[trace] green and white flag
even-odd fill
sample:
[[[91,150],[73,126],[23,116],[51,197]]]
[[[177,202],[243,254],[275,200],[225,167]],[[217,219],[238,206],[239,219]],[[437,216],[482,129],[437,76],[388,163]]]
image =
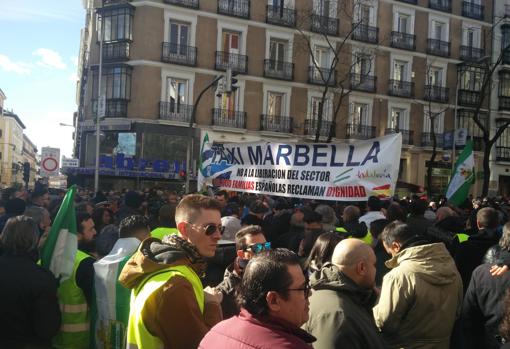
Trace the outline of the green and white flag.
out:
[[[449,202],[457,206],[463,203],[468,196],[470,187],[475,181],[475,167],[472,141],[470,139],[466,144],[455,165],[454,172],[447,189],[446,196]]]
[[[42,249],[41,256],[41,263],[43,267],[50,270],[54,275],[61,282],[69,278],[72,274],[78,245],[77,240],[77,235],[76,216],[74,204],[74,199],[77,186],[73,185],[68,191],[53,223],[46,241]]]
[[[205,183],[205,178],[210,175],[211,167],[211,161],[213,153],[211,150],[211,146],[207,132],[203,139],[200,150],[199,162],[199,166],[197,186],[199,191],[204,189]]]

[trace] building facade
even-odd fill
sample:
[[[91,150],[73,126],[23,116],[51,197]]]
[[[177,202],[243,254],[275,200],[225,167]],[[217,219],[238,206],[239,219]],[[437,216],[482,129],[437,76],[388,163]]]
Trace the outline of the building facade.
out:
[[[38,150],[36,146],[28,137],[26,134],[23,134],[23,149],[22,153],[23,159],[23,163],[29,162],[30,166],[30,174],[28,184],[28,189],[33,189],[38,176],[37,174],[39,169],[39,165],[37,159],[37,154]]]
[[[23,132],[25,126],[17,115],[10,111],[4,109],[0,119],[0,187],[3,188],[9,187],[15,184],[23,184]]]
[[[163,161],[168,168],[164,182],[183,183],[179,175],[185,163],[193,103],[209,83],[229,68],[237,73],[238,89],[229,95],[210,89],[204,93],[197,107],[193,135],[197,144],[205,132],[216,142],[274,141],[278,142],[313,141],[318,131],[321,142],[330,138],[332,142],[372,138],[395,132],[402,132],[403,144],[399,178],[401,182],[421,186],[426,183],[426,166],[431,154],[433,133],[437,136],[439,154],[433,166],[433,184],[437,193],[443,191],[450,175],[451,151],[442,149],[443,132],[465,127],[480,151],[479,133],[472,120],[472,112],[481,88],[476,64],[491,50],[490,34],[493,20],[492,2],[449,0],[356,0],[352,1],[318,0],[203,0],[105,1],[83,1],[87,12],[87,23],[82,33],[80,55],[79,110],[76,114],[75,151],[80,156],[80,168],[73,171],[90,183],[95,151],[94,121],[98,107],[99,95],[106,95],[105,118],[101,122],[101,164],[109,166],[115,161],[123,171],[111,170],[103,181],[106,186],[130,186],[158,182],[150,171],[138,175],[134,169]],[[119,160],[114,156],[121,153],[127,157]],[[104,23],[98,31],[97,17]],[[102,50],[98,35],[102,31]],[[192,159],[197,162],[196,148]]]

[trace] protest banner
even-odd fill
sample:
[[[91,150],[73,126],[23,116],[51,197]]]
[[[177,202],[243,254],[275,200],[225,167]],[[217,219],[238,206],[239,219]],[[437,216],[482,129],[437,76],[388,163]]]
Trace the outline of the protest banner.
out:
[[[249,143],[226,143],[222,144],[211,142],[207,134],[205,134],[200,151],[200,163],[198,183],[199,188],[211,186],[227,190],[311,199],[343,201],[365,201],[371,195],[386,198],[393,195],[398,175],[402,141],[401,133],[397,133],[379,138],[348,143],[273,143],[269,142]]]

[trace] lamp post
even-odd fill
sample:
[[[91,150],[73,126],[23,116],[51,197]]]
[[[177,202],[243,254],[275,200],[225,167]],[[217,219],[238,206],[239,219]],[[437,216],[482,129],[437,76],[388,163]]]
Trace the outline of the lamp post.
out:
[[[94,191],[97,193],[99,189],[99,170],[100,138],[100,117],[104,116],[105,112],[106,104],[106,98],[102,94],[101,88],[102,80],[102,72],[103,38],[103,29],[102,16],[98,16],[99,31],[98,31],[100,51],[99,49],[99,61],[98,84],[98,103],[96,117],[96,135],[95,158],[94,187]]]

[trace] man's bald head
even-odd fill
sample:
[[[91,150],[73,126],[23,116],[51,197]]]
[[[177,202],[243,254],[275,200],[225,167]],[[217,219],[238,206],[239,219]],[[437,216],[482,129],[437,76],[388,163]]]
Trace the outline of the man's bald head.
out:
[[[447,207],[440,207],[436,212],[436,220],[439,221],[445,218],[450,217],[455,215],[455,213],[451,208]]]
[[[360,210],[357,206],[351,205],[348,206],[344,208],[342,217],[344,223],[352,222],[353,221],[357,221],[360,216]]]
[[[341,241],[336,246],[332,258],[332,262],[340,271],[351,279],[360,286],[368,289],[374,287],[375,283],[375,268],[376,258],[375,254],[370,246],[357,239],[349,238]]]

